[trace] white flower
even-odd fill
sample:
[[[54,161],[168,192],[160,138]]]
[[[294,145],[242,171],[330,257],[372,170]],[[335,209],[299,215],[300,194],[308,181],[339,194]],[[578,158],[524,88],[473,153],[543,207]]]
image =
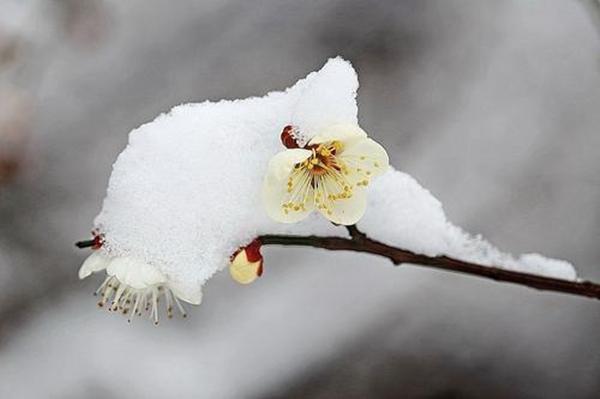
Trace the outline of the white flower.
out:
[[[194,304],[200,304],[202,297],[200,287],[185,285],[171,280],[154,266],[133,257],[117,257],[111,258],[101,250],[95,250],[83,263],[79,271],[79,278],[83,279],[94,273],[105,270],[107,276],[95,294],[100,296],[98,306],[103,308],[106,304],[109,311],[119,311],[124,314],[129,314],[129,322],[135,314],[141,315],[146,312],[156,325],[159,319],[159,299],[164,296],[167,315],[170,319],[173,314],[173,307],[176,306],[184,317],[188,316],[179,300]]]
[[[263,185],[263,198],[266,210],[270,217],[279,222],[294,223],[307,217],[313,210],[317,210],[328,219],[336,224],[349,225],[356,223],[364,214],[366,207],[366,188],[372,178],[385,172],[389,165],[389,158],[384,148],[373,140],[368,138],[366,133],[357,125],[333,125],[317,134],[302,148],[290,148],[275,155],[270,161]]]

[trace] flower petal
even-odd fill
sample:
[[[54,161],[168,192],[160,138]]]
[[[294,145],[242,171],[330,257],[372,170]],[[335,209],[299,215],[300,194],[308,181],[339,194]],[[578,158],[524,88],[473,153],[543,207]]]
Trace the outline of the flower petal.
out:
[[[107,274],[116,277],[120,282],[137,289],[141,289],[146,288],[152,285],[167,283],[167,277],[155,267],[141,260],[131,257],[124,256],[126,257],[117,257],[111,260],[107,268]]]
[[[353,142],[355,140],[363,138],[367,138],[366,132],[357,125],[351,124],[336,124],[325,129],[316,135],[309,141],[309,145],[324,143],[324,142],[339,141],[345,144]]]
[[[168,286],[178,298],[184,301],[194,305],[199,305],[202,301],[202,296],[201,285],[196,283],[181,282],[169,281]]]
[[[361,219],[365,212],[367,204],[366,195],[366,190],[361,189],[353,190],[352,197],[340,199],[328,202],[328,209],[320,208],[319,210],[323,216],[334,223],[342,225],[351,225],[356,223]]]
[[[289,149],[278,153],[269,161],[268,170],[266,178],[278,181],[283,180],[285,186],[286,180],[296,164],[305,160],[311,156],[312,152],[309,150],[296,148],[298,149]]]
[[[110,260],[105,254],[100,251],[95,251],[85,260],[79,270],[78,275],[80,279],[84,279],[93,273],[103,270],[107,267]]]
[[[303,149],[290,149],[279,153],[273,157],[269,163],[267,174],[264,179],[262,195],[266,210],[270,217],[277,221],[285,223],[293,223],[304,219],[313,210],[313,200],[312,189],[310,186],[309,176],[304,176],[297,172],[295,176],[291,175],[295,172],[294,166],[310,157],[313,152]],[[285,204],[296,203],[305,198],[308,200],[303,203],[303,208],[297,207],[297,209],[284,207]],[[292,190],[288,190],[288,182],[291,176],[296,185]]]
[[[259,269],[263,260],[259,260],[254,262],[249,261],[246,250],[241,250],[234,258],[229,267],[230,274],[235,281],[241,284],[249,284],[256,280],[259,276]]]
[[[389,158],[385,149],[378,143],[368,138],[352,142],[344,148],[339,157],[348,168],[348,179],[354,184],[363,181],[369,182],[371,178],[383,174],[389,168]]]

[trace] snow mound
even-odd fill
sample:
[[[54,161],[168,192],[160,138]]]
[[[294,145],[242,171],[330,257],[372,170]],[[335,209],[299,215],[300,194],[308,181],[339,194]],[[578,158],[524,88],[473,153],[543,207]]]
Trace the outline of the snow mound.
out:
[[[172,280],[201,285],[216,272],[227,266],[230,255],[259,235],[280,233],[346,235],[345,228],[334,226],[316,214],[294,225],[276,223],[267,216],[261,201],[261,185],[270,158],[283,149],[279,137],[283,126],[297,125],[307,140],[323,127],[334,124],[357,124],[356,92],[358,88],[357,76],[349,62],[336,58],[328,61],[322,69],[311,74],[283,92],[272,92],[261,98],[180,105],[131,132],[128,145],[115,162],[102,210],[95,220],[96,227],[106,235],[104,249],[111,256],[134,256],[154,265]],[[480,238],[471,237],[447,221],[440,202],[408,175],[392,170],[374,181],[369,193],[369,208],[359,225],[369,236],[408,250],[429,255],[447,255],[491,265],[574,280],[575,274],[570,264],[533,255],[526,255],[518,259],[502,253]]]
[[[470,235],[448,221],[441,204],[429,191],[419,185],[415,179],[402,172],[391,170],[374,182],[369,198],[369,206],[364,217],[358,224],[359,228],[364,231],[371,237],[385,243],[430,256],[440,256],[444,255],[471,262],[489,266],[495,266],[510,270],[570,280],[576,280],[576,274],[572,265],[565,261],[547,258],[538,254],[526,254],[516,258],[509,254],[502,252],[481,237]]]

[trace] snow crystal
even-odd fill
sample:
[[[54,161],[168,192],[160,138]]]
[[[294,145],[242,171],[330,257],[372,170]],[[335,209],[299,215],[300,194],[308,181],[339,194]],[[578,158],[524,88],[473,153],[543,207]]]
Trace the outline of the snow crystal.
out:
[[[312,73],[284,92],[273,92],[261,98],[182,105],[131,132],[128,145],[115,162],[102,210],[95,220],[96,227],[105,234],[105,248],[112,256],[131,255],[144,259],[174,280],[194,284],[201,284],[228,264],[229,255],[261,234],[280,233],[346,235],[345,228],[334,226],[316,214],[301,222],[291,225],[274,222],[266,215],[261,200],[261,185],[270,158],[283,149],[278,136],[285,125],[296,125],[307,140],[325,126],[340,123],[357,123],[356,92],[359,86],[356,74],[349,62],[336,58],[330,60],[320,71]],[[545,259],[538,255],[527,255],[517,259],[502,253],[480,238],[470,236],[447,221],[440,202],[408,175],[391,170],[373,182],[369,195],[369,208],[358,226],[372,237],[408,250],[433,256],[444,254],[486,264],[571,279],[575,278],[573,268],[566,262]]]

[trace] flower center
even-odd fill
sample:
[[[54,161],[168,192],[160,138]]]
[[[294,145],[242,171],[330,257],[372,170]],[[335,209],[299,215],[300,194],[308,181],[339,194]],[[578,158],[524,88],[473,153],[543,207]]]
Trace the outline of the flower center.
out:
[[[312,155],[302,162],[296,164],[287,182],[287,191],[290,195],[290,200],[282,205],[283,210],[286,215],[291,211],[306,211],[307,203],[313,200],[317,208],[324,211],[328,214],[332,214],[333,202],[352,197],[354,185],[348,180],[349,170],[345,163],[340,159],[339,155],[343,148],[343,144],[339,141],[332,141],[315,145],[311,145],[304,148],[312,151]]]
[[[301,163],[295,165],[295,169],[305,169],[313,176],[321,176],[326,174],[330,171],[334,170],[338,172],[342,171],[342,164],[336,156],[336,153],[341,150],[342,145],[339,141],[334,141],[329,143],[309,146],[306,148],[312,151],[312,155],[307,159]]]

